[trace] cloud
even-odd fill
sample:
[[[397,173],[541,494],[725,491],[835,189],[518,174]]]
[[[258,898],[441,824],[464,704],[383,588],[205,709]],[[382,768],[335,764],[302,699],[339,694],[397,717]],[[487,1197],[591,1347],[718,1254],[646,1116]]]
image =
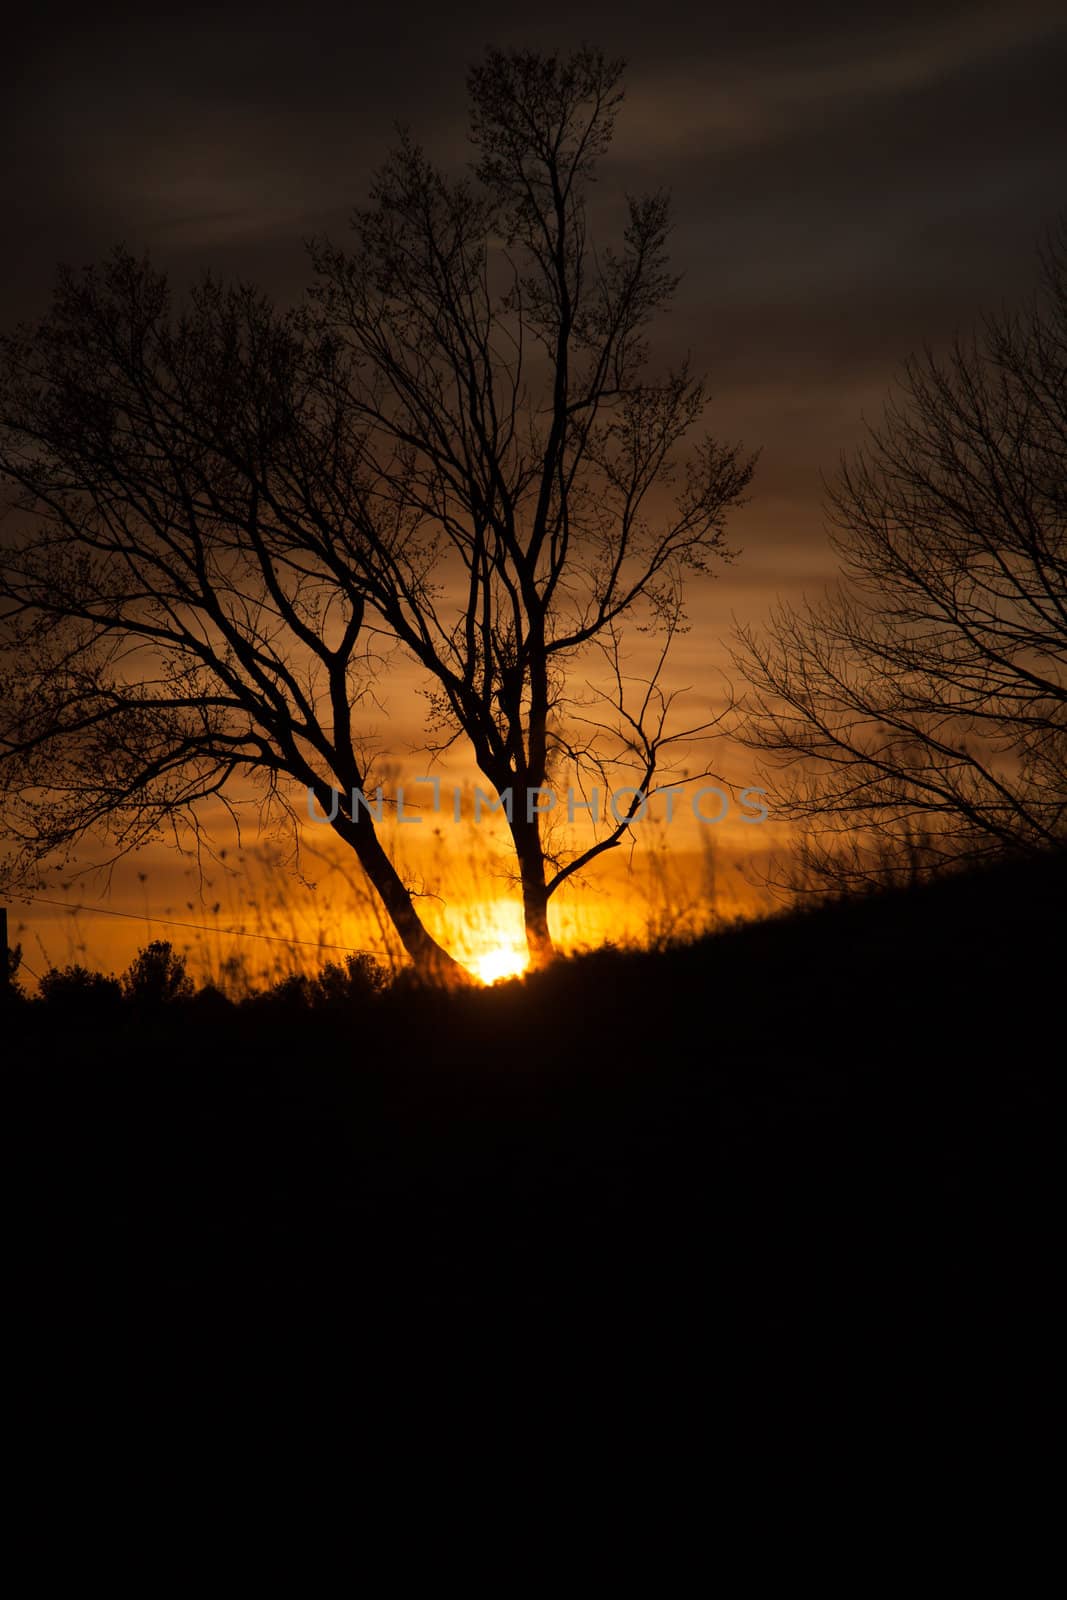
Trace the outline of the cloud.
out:
[[[736,150],[797,137],[797,133],[870,107],[877,100],[944,86],[977,67],[999,66],[1007,53],[1040,51],[1045,40],[1062,39],[1062,19],[1051,12],[1034,17],[1014,8],[1010,11],[976,11],[962,31],[957,18],[934,16],[919,35],[897,21],[872,34],[860,30],[832,41],[832,55],[817,30],[805,51],[776,59],[772,32],[767,59],[747,59],[740,65],[727,53],[724,58],[692,56],[640,75],[627,96],[614,151],[619,161],[656,161],[670,154],[713,150],[726,157]]]

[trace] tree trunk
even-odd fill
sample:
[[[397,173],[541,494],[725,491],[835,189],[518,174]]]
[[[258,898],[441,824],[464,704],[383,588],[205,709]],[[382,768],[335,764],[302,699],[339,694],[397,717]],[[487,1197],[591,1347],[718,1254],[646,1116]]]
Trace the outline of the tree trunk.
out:
[[[520,867],[523,899],[525,932],[531,968],[536,970],[547,966],[556,955],[548,924],[548,895],[546,886],[545,865],[537,819],[530,823],[516,813],[511,826],[511,831]]]
[[[471,985],[472,979],[468,971],[440,945],[425,928],[412,902],[412,897],[380,843],[369,816],[357,816],[355,822],[340,813],[333,823],[334,830],[355,852],[364,870],[378,894],[417,973],[428,983],[453,987]]]

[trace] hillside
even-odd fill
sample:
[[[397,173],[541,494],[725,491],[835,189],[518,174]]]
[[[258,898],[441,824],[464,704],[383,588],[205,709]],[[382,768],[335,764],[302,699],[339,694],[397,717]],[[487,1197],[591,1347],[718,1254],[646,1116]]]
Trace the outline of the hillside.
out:
[[[55,1348],[96,1337],[134,1363],[159,1359],[167,1383],[309,1381],[314,1370],[378,1393],[386,1370],[425,1375],[537,1348],[539,1362],[584,1350],[596,1373],[719,1375],[757,1367],[773,1387],[880,1359],[878,1386],[936,1367],[942,1384],[989,1388],[990,1361],[1023,1383],[1040,1347],[1053,1294],[1056,1143],[1052,1111],[1062,1004],[1066,859],[1055,857],[743,927],[664,954],[597,953],[525,982],[455,997],[397,991],[338,1014],[287,1014],[275,1007],[210,1014],[180,1006],[97,1029],[23,1006],[7,1022],[9,1114],[17,1135],[20,1233]]]

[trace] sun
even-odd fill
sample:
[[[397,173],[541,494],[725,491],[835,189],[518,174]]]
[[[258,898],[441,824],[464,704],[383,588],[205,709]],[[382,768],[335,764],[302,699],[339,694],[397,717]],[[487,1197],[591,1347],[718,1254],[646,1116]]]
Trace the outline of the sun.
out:
[[[525,951],[511,946],[501,945],[486,951],[471,962],[472,969],[483,983],[490,985],[506,979],[519,976],[527,969],[528,957]]]

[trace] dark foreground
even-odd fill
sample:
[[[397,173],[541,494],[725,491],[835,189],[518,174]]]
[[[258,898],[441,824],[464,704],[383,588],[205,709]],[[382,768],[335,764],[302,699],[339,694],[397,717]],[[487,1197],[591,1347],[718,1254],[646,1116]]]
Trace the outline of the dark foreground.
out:
[[[251,1401],[264,1418],[291,1404],[418,1412],[430,1391],[463,1409],[515,1390],[596,1394],[623,1420],[643,1406],[690,1416],[712,1432],[728,1408],[750,1420],[799,1401],[815,1420],[830,1407],[907,1403],[929,1417],[950,1405],[979,1429],[1040,1413],[1059,1260],[1052,1091],[1062,1019],[1064,860],[1056,859],[736,931],[667,955],[590,957],[528,983],[462,997],[385,996],[339,1017],[159,1014],[105,1033],[23,1012],[7,1024],[8,1111],[16,1146],[17,1231],[39,1361],[57,1380],[74,1372],[114,1410]]]

